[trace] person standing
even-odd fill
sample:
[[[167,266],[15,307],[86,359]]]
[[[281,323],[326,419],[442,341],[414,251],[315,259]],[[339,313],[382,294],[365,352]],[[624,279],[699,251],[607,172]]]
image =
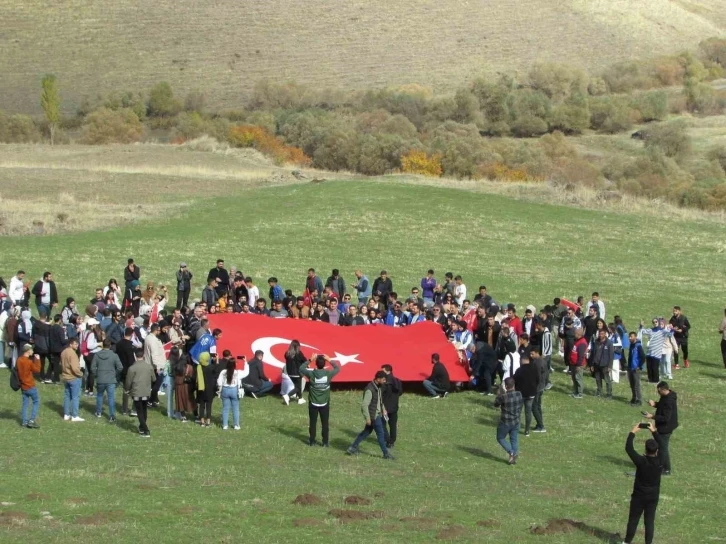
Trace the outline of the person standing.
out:
[[[527,356],[521,358],[520,366],[514,374],[515,389],[521,393],[525,414],[525,429],[524,436],[528,437],[530,433],[533,410],[533,406],[536,398],[540,383],[539,371],[536,366],[532,364],[528,352]]]
[[[58,384],[60,381],[60,373],[61,367],[60,362],[62,353],[68,344],[68,340],[66,330],[62,323],[60,314],[55,314],[50,330],[50,342],[49,346],[50,354],[50,366],[45,377],[46,383]]]
[[[635,332],[629,332],[629,348],[627,374],[631,391],[631,406],[638,406],[642,405],[641,388],[641,372],[645,362],[645,354],[640,340]]]
[[[332,292],[336,294],[338,299],[342,300],[347,291],[346,284],[345,280],[340,274],[338,269],[333,269],[330,275],[326,281],[325,287],[329,287]]]
[[[208,285],[211,280],[216,280],[215,291],[216,289],[216,298],[218,299],[226,295],[229,289],[230,279],[229,272],[224,268],[224,259],[218,259],[214,268],[210,269],[207,278]]]
[[[386,381],[383,387],[383,404],[388,417],[384,419],[384,432],[386,445],[388,449],[392,449],[395,445],[397,438],[397,426],[399,403],[399,398],[403,392],[403,388],[401,380],[394,376],[392,365],[388,364],[384,364],[381,369],[386,375]]]
[[[614,348],[612,343],[608,336],[608,329],[600,329],[594,342],[593,348],[590,359],[590,366],[595,377],[597,390],[596,395],[598,397],[602,396],[602,382],[605,381],[606,387],[606,398],[612,400],[612,370],[614,358]]]
[[[424,380],[423,385],[425,389],[429,392],[432,399],[447,398],[450,387],[450,380],[448,371],[444,365],[440,361],[440,357],[438,353],[433,353],[431,357],[431,362],[433,366],[431,376],[426,380]]]
[[[434,276],[434,269],[428,269],[426,277],[422,278],[420,284],[422,292],[423,302],[426,308],[433,306],[434,302],[434,291],[437,285],[437,281]]]
[[[361,404],[361,409],[365,422],[365,427],[357,436],[352,444],[345,452],[349,455],[355,455],[359,453],[359,446],[374,430],[383,455],[383,459],[394,459],[388,450],[385,441],[384,419],[388,416],[383,403],[383,396],[381,388],[386,384],[386,373],[380,369],[376,374],[373,380],[366,386]]]
[[[360,270],[356,270],[355,274],[357,281],[353,288],[356,290],[359,304],[367,304],[370,297],[372,293],[372,287],[370,282],[366,275],[363,274]]]
[[[150,363],[145,360],[143,349],[137,349],[135,352],[135,363],[129,368],[124,386],[129,395],[133,400],[139,423],[139,435],[143,438],[150,438],[150,432],[147,422],[147,407],[151,394],[152,387],[156,379],[156,372]]]
[[[149,403],[154,406],[159,405],[158,394],[159,390],[163,381],[163,373],[166,363],[166,356],[163,345],[159,337],[161,333],[161,328],[157,322],[150,327],[149,332],[144,341],[144,346],[143,350],[145,359],[154,369],[156,373],[156,377],[150,397]]]
[[[378,294],[380,298],[384,305],[387,305],[390,293],[393,292],[392,280],[388,276],[386,270],[382,270],[378,278],[373,282],[372,291],[373,294]]]
[[[518,456],[518,435],[521,422],[521,413],[523,405],[523,399],[521,393],[515,390],[515,382],[514,378],[510,377],[504,380],[504,384],[494,402],[494,407],[501,407],[501,418],[497,428],[497,441],[509,455],[509,464],[514,465]],[[507,443],[507,436],[511,438]]]
[[[285,354],[285,365],[283,375],[283,381],[285,375],[292,383],[294,388],[291,394],[282,394],[285,405],[289,405],[290,399],[297,399],[299,404],[305,404],[305,400],[303,394],[304,381],[301,374],[300,369],[303,363],[305,363],[306,359],[301,350],[299,341],[294,339],[290,344]]]
[[[22,409],[21,414],[22,426],[31,429],[38,429],[39,427],[36,422],[38,414],[40,402],[39,395],[33,375],[40,373],[40,360],[38,356],[33,354],[33,346],[27,343],[23,348],[21,356],[17,359],[16,368],[21,387],[22,395]],[[29,417],[27,417],[27,412],[32,401],[32,410]]]
[[[34,349],[34,353],[39,357],[41,364],[41,369],[39,377],[42,383],[51,384],[52,382],[51,376],[52,372],[52,368],[50,352],[50,336],[51,326],[47,321],[47,315],[44,311],[39,314],[38,318],[34,323],[32,329],[32,338]]]
[[[672,316],[668,322],[673,326],[673,335],[680,350],[674,350],[674,356],[675,368],[679,370],[679,351],[681,351],[683,355],[684,365],[685,368],[689,368],[690,364],[689,360],[688,341],[689,333],[691,326],[689,320],[682,312],[680,306],[674,306]]]
[[[200,422],[200,427],[211,427],[211,417],[213,401],[216,395],[217,381],[220,373],[215,359],[213,359],[209,353],[205,352],[199,358],[199,363],[196,368],[196,375],[197,403]]]
[[[231,407],[233,415],[234,430],[241,430],[240,423],[239,402],[240,398],[243,394],[243,379],[249,374],[249,365],[245,363],[242,370],[236,369],[236,360],[231,357],[226,360],[226,368],[222,370],[217,379],[217,384],[223,404],[222,422],[223,430],[228,430],[229,426],[229,412]]]
[[[573,392],[570,396],[576,399],[582,399],[584,390],[583,377],[584,368],[586,363],[586,359],[588,343],[584,336],[584,330],[580,327],[575,330],[575,341],[568,355],[569,359],[570,371],[573,384]]]
[[[78,354],[79,342],[77,338],[72,338],[68,341],[68,345],[62,352],[60,357],[61,373],[61,379],[64,385],[64,421],[79,422],[84,422],[83,418],[79,417],[79,409],[83,371],[80,366]]]
[[[117,354],[111,351],[112,342],[108,337],[103,340],[103,349],[94,356],[92,364],[92,373],[95,377],[96,381],[96,411],[95,416],[99,419],[102,415],[103,397],[106,392],[109,411],[109,422],[114,424],[116,420],[115,413],[115,392],[116,384],[120,382],[121,377],[123,370],[123,366]]]
[[[658,503],[662,469],[658,455],[662,441],[660,436],[655,426],[651,421],[650,428],[653,438],[645,441],[645,456],[640,455],[635,451],[634,444],[635,435],[641,428],[637,424],[628,435],[625,448],[628,455],[636,468],[635,479],[631,496],[626,534],[623,544],[632,544],[641,516],[644,516],[645,544],[651,544],[654,536],[655,513]]]
[[[726,367],[726,308],[724,311],[724,316],[719,327],[718,331],[721,335],[721,343],[720,343],[723,362],[725,369]]]
[[[193,275],[191,271],[189,271],[185,262],[181,262],[179,269],[176,273],[177,285],[177,295],[176,308],[179,309],[188,306],[188,302],[191,289],[191,282]]]
[[[660,436],[658,456],[662,465],[664,475],[670,476],[671,472],[671,465],[669,451],[669,444],[672,432],[678,427],[677,400],[677,396],[676,392],[671,390],[667,382],[659,382],[657,386],[657,391],[660,398],[657,402],[652,400],[648,401],[649,406],[656,408],[655,414],[646,413],[646,418],[654,421],[657,431]]]
[[[56,286],[51,272],[46,271],[43,275],[42,279],[35,283],[31,291],[35,298],[36,307],[39,314],[42,312],[49,316],[51,315],[51,310],[58,306],[58,296]]]
[[[549,370],[547,361],[535,348],[530,352],[531,364],[537,369],[538,375],[538,380],[537,391],[532,409],[536,424],[532,432],[539,433],[546,433],[546,429],[543,421],[542,398],[548,384]]]
[[[541,341],[540,349],[539,352],[547,370],[545,378],[545,383],[540,385],[547,390],[552,389],[552,384],[550,380],[550,374],[552,370],[552,366],[553,338],[550,330],[542,320],[537,320],[535,324],[535,329]]]
[[[124,330],[124,337],[116,344],[116,353],[123,367],[119,383],[124,385],[129,368],[134,364],[135,360],[134,353],[135,349],[132,340],[134,333],[134,329],[127,326]],[[122,408],[121,413],[125,416],[129,414],[129,396],[125,388],[123,388],[122,403]]]
[[[322,431],[322,447],[329,447],[329,420],[330,386],[332,380],[341,370],[340,364],[323,355],[314,354],[312,359],[303,363],[300,368],[301,375],[308,378],[310,385],[308,400],[309,404],[309,445],[313,447],[316,443],[317,423],[318,415],[320,416]],[[316,369],[308,369],[314,358]],[[325,368],[326,363],[330,363],[332,367],[331,371]]]

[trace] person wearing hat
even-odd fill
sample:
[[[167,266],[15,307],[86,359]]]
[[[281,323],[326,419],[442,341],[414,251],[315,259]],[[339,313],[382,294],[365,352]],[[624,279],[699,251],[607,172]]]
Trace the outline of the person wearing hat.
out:
[[[192,271],[188,270],[186,262],[180,262],[179,269],[176,273],[177,285],[177,295],[176,308],[179,309],[188,305],[189,296],[191,289],[191,281],[193,277]]]
[[[35,429],[39,428],[36,422],[38,414],[40,402],[38,391],[34,379],[34,374],[40,373],[41,369],[40,360],[38,356],[33,356],[33,346],[27,343],[22,350],[22,355],[17,359],[16,366],[17,372],[21,387],[22,395],[22,409],[21,414],[22,426],[31,429]],[[29,418],[27,417],[28,406],[32,400],[32,411]]]
[[[387,376],[385,371],[379,370],[375,375],[374,379],[366,386],[361,404],[361,408],[362,414],[365,420],[365,426],[345,453],[351,455],[356,455],[359,450],[359,445],[375,430],[379,445],[383,454],[383,459],[394,459],[387,447],[385,438],[384,419],[389,418],[383,402],[383,393],[381,389],[386,384]]]

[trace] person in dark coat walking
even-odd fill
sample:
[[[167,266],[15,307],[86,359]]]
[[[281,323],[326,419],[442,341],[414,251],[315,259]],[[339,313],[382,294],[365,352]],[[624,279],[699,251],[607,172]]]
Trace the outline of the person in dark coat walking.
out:
[[[657,391],[661,399],[656,402],[652,400],[648,401],[649,406],[656,408],[655,414],[646,413],[645,417],[654,421],[660,437],[658,455],[662,465],[664,475],[670,476],[671,472],[671,465],[669,451],[669,443],[672,432],[678,427],[677,400],[677,396],[676,392],[671,390],[667,382],[659,382],[657,386]]]
[[[635,480],[631,497],[628,520],[624,544],[632,544],[641,516],[644,516],[645,536],[645,544],[651,544],[653,540],[656,508],[658,504],[662,469],[658,454],[662,442],[661,435],[657,432],[655,424],[651,421],[650,428],[653,438],[646,441],[645,446],[645,457],[635,452],[634,443],[635,435],[641,428],[637,424],[628,435],[625,448],[628,455],[636,467]]]
[[[66,330],[62,323],[62,318],[60,314],[55,314],[50,330],[50,343],[49,347],[50,353],[50,365],[47,373],[45,377],[45,383],[49,381],[54,384],[60,383],[60,368],[61,354],[68,344],[68,339]]]
[[[384,435],[387,448],[393,448],[397,439],[397,426],[399,403],[399,398],[403,392],[402,382],[393,375],[393,367],[389,364],[382,365],[382,370],[386,375],[386,381],[382,388],[383,400],[383,404],[387,414],[387,418],[384,418]]]

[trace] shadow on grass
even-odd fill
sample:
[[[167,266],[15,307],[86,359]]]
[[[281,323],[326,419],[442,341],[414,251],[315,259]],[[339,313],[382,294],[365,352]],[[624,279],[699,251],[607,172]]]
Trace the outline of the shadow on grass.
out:
[[[478,448],[474,448],[460,445],[456,447],[460,450],[473,456],[479,457],[500,463],[508,465],[508,460],[503,458],[502,456],[496,455],[485,451]]]
[[[614,456],[610,455],[597,455],[597,459],[601,461],[614,464],[623,467],[629,468],[633,468],[632,462],[627,459]]]
[[[497,414],[496,416],[488,417],[479,417],[475,419],[477,424],[489,427],[496,427],[499,422],[499,415]]]
[[[688,361],[694,365],[718,368],[723,368],[723,362],[710,361],[694,360],[690,360]],[[682,365],[682,361],[678,361],[681,363]]]
[[[298,428],[277,426],[270,429],[278,433],[300,441],[307,445],[309,441],[309,435],[300,429]]]
[[[63,404],[57,402],[52,400],[51,400],[44,403],[47,408],[62,417],[64,416],[64,408]]]
[[[726,379],[726,372],[720,374],[709,372],[700,372],[700,375],[706,377],[713,379],[720,380]]]
[[[622,539],[619,533],[611,533],[605,530],[586,524],[586,523],[577,521],[572,523],[575,528],[586,534],[594,537],[605,543],[614,544],[621,544]]]
[[[3,410],[0,414],[0,419],[8,420],[17,422],[18,424],[22,423],[21,418],[17,412],[13,412],[9,410]]]

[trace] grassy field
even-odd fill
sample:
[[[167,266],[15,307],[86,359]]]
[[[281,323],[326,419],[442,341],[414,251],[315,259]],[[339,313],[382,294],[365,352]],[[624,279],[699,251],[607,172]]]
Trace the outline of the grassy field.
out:
[[[306,448],[307,409],[272,398],[243,401],[243,431],[230,433],[171,422],[155,411],[150,417],[151,441],[139,441],[130,418],[114,426],[92,417],[93,403],[84,399],[81,410],[88,421],[71,427],[60,418],[61,390],[41,385],[40,432],[18,427],[20,397],[0,387],[0,424],[3,434],[0,462],[0,538],[3,542],[154,541],[161,542],[236,541],[241,537],[263,542],[362,540],[370,542],[426,542],[437,539],[465,542],[582,543],[614,542],[624,529],[632,480],[623,474],[630,468],[623,447],[628,430],[639,420],[638,410],[628,406],[629,391],[625,382],[615,385],[615,402],[595,400],[593,380],[587,380],[584,401],[570,400],[568,378],[559,371],[545,399],[547,434],[520,438],[522,456],[516,467],[508,467],[494,437],[497,414],[490,401],[474,393],[457,394],[444,401],[432,401],[411,390],[402,399],[396,462],[382,462],[371,439],[358,459],[343,454],[361,425],[358,391],[335,391],[332,398],[331,450]],[[129,255],[142,267],[142,280],[170,283],[178,261],[185,260],[200,280],[219,255],[260,281],[276,274],[284,287],[300,291],[308,266],[324,271],[337,266],[348,280],[359,266],[372,277],[382,268],[388,269],[398,292],[406,292],[429,268],[460,273],[471,290],[483,282],[500,302],[543,305],[556,296],[601,293],[610,317],[619,312],[629,327],[680,304],[692,322],[691,369],[678,371],[672,386],[679,393],[681,426],[671,441],[674,475],[663,482],[656,534],[659,543],[709,542],[725,538],[721,508],[725,486],[722,407],[725,380],[715,331],[721,318],[725,243],[720,223],[552,206],[463,190],[358,180],[210,191],[172,218],[83,233],[0,238],[1,272],[6,279],[22,266],[33,279],[46,269],[53,270],[62,297],[90,298],[95,287],[120,274]],[[580,528],[537,536],[530,529],[563,517],[581,522]],[[300,493],[316,494],[321,504],[307,506],[292,503]],[[371,505],[344,505],[347,496],[365,497]],[[216,402],[214,420],[218,423],[222,406]]]
[[[726,0],[660,1],[656,0],[593,2],[585,0],[504,0],[462,3],[456,0],[390,2],[383,0],[301,3],[288,0],[276,0],[257,3],[160,1],[121,3],[106,0],[61,2],[6,0],[3,5],[3,30],[0,34],[0,71],[3,75],[0,110],[38,114],[39,80],[45,72],[57,74],[66,111],[73,113],[84,97],[123,89],[144,90],[165,79],[182,95],[194,88],[205,92],[211,109],[238,108],[255,83],[263,78],[293,80],[320,88],[366,88],[414,83],[449,91],[479,75],[528,70],[536,61],[558,61],[596,70],[619,60],[650,57],[692,48],[705,38],[722,35],[726,28]]]

